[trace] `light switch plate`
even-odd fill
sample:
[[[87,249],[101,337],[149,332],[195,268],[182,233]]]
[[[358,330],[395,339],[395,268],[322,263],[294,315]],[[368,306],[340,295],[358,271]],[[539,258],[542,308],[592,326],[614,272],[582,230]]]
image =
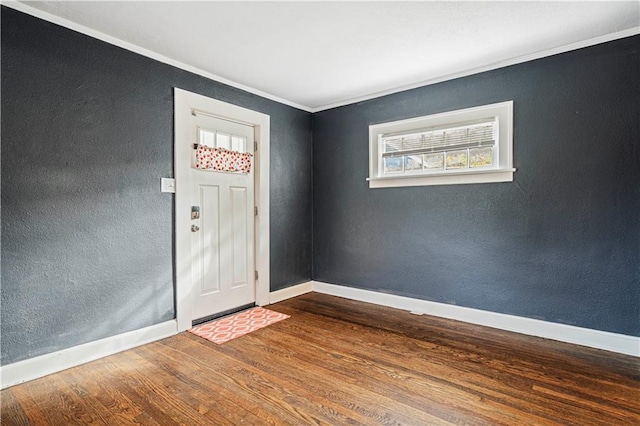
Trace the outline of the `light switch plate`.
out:
[[[161,178],[161,192],[170,193],[175,193],[175,179],[173,178]]]

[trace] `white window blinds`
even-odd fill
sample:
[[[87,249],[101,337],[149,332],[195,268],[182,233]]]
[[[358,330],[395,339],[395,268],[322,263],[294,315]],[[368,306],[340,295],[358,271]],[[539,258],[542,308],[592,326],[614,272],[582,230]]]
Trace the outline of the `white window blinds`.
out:
[[[497,125],[496,116],[471,122],[456,123],[445,126],[426,128],[395,133],[381,134],[381,154],[383,175],[398,174],[435,173],[444,171],[486,168],[491,168],[495,166],[494,160],[496,143]]]
[[[476,147],[491,146],[495,145],[496,118],[492,117],[475,123],[459,124],[454,127],[439,128],[433,128],[407,133],[385,134],[381,135],[383,148],[382,157],[397,157],[405,155],[417,155]]]

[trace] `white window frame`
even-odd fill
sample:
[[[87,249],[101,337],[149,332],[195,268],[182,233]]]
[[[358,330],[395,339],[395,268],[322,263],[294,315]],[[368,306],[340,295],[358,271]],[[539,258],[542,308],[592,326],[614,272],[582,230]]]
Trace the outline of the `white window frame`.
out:
[[[452,111],[392,122],[378,124],[369,126],[369,188],[375,188],[459,184],[506,182],[513,181],[513,110],[513,100],[499,103]],[[494,150],[496,160],[493,168],[444,170],[436,172],[416,172],[394,175],[384,175],[382,168],[382,135],[392,133],[415,132],[421,129],[433,127],[454,126],[458,123],[484,119],[495,117],[497,125],[497,138]]]

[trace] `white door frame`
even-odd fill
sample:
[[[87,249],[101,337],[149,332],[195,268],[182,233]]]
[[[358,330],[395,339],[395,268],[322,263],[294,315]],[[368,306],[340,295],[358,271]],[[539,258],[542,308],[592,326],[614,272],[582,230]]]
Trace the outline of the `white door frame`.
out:
[[[183,149],[196,142],[188,140],[191,126],[191,110],[213,113],[217,117],[249,125],[255,127],[255,138],[258,148],[254,158],[255,176],[255,199],[258,210],[255,233],[255,265],[259,275],[256,281],[256,304],[261,306],[269,303],[270,276],[269,241],[269,176],[270,116],[265,114],[193,93],[174,87],[174,158],[175,196],[175,245],[176,267],[176,314],[178,333],[191,328],[193,299],[191,271],[190,198],[189,170],[191,149]]]

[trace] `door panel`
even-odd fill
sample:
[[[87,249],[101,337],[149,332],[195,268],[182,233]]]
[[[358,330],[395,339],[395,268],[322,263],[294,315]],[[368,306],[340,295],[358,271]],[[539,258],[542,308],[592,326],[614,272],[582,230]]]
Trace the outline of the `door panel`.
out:
[[[231,197],[232,211],[231,215],[233,222],[232,232],[233,244],[233,287],[245,286],[248,284],[247,273],[248,254],[249,236],[247,222],[247,207],[248,202],[247,197],[247,188],[231,187]]]
[[[199,282],[200,294],[205,295],[214,292],[220,291],[220,252],[219,254],[220,240],[219,235],[220,215],[219,186],[209,185],[200,185],[200,204],[202,217],[207,218],[201,222],[199,234],[201,256],[193,260],[199,264],[200,274],[196,282]]]

